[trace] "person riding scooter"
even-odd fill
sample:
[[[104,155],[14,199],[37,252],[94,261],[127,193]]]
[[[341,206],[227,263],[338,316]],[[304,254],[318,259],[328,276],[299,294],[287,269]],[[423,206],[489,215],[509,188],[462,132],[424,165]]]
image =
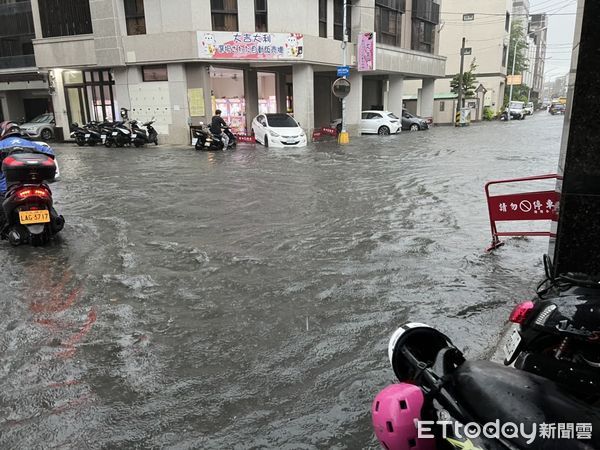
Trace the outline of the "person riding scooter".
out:
[[[228,128],[228,126],[221,116],[222,111],[218,109],[215,112],[215,116],[212,117],[210,128],[211,133],[222,141],[224,146],[223,148],[226,149],[229,147],[229,137],[226,132],[225,134],[222,130]]]
[[[54,152],[49,146],[26,139],[20,128],[15,122],[5,121],[0,124],[0,165],[6,156],[7,150],[17,147],[24,148],[31,148],[34,152],[46,154],[54,158]],[[4,223],[5,218],[2,203],[8,188],[4,173],[0,172],[0,229]]]

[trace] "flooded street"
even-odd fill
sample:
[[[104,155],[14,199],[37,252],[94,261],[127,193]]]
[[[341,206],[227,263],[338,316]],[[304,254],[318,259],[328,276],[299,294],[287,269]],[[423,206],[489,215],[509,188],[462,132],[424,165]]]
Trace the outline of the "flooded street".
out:
[[[363,137],[342,148],[333,142],[312,144],[306,149],[272,149],[242,143],[236,151],[214,154],[164,146],[141,149],[81,148],[67,144],[57,148],[63,181],[53,185],[56,207],[68,221],[59,239],[46,248],[14,247],[0,242],[0,448],[136,448],[221,449],[232,448],[333,449],[377,448],[370,424],[369,408],[374,395],[394,378],[387,360],[387,338],[404,320],[424,321],[449,334],[470,357],[487,357],[493,350],[513,305],[531,295],[542,274],[541,255],[547,251],[547,238],[511,239],[493,255],[483,253],[491,239],[483,185],[490,180],[556,172],[563,119],[541,112],[522,122],[480,124],[467,129],[442,128],[390,137]]]

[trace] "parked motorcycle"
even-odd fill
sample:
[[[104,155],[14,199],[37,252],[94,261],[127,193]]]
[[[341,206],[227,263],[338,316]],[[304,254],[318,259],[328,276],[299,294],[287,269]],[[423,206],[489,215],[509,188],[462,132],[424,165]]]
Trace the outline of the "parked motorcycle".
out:
[[[387,450],[436,450],[459,448],[499,450],[516,449],[533,449],[590,450],[600,448],[600,409],[577,399],[553,381],[535,374],[507,367],[488,361],[467,361],[461,351],[454,346],[450,339],[438,330],[423,324],[411,323],[401,326],[391,337],[388,348],[388,357],[399,383],[386,387],[375,398],[371,411],[376,436]],[[569,433],[558,433],[561,424]]]
[[[594,402],[600,399],[600,279],[584,274],[569,273],[556,276],[549,257],[545,254],[544,259],[546,278],[538,287],[538,296],[531,301],[524,302],[516,306],[510,316],[510,321],[518,325],[513,331],[505,347],[505,365],[513,364],[517,368],[552,379],[585,401]]]
[[[108,133],[105,140],[105,146],[110,148],[111,146],[122,147],[131,143],[131,130],[126,126],[124,122],[120,121],[114,123],[113,127],[109,128]]]
[[[15,147],[3,153],[2,170],[6,178],[8,188],[2,206],[4,214],[4,222],[0,230],[0,238],[7,239],[14,246],[29,243],[35,246],[44,245],[55,235],[63,229],[65,222],[63,216],[58,214],[54,208],[52,194],[47,182],[55,179],[57,168],[53,157],[43,153],[37,152],[30,148]]]
[[[131,141],[136,147],[140,147],[146,144],[155,143],[153,144],[158,145],[158,134],[156,130],[151,126],[155,122],[154,118],[150,121],[142,124],[143,127],[146,127],[146,130],[145,130],[138,126],[138,121],[134,120],[130,121],[131,129]]]
[[[220,151],[224,149],[224,144],[221,138],[213,135],[207,127],[205,127],[203,123],[200,123],[200,128],[194,130],[194,136],[196,137],[195,150],[214,151]]]
[[[79,126],[79,124],[75,122],[75,123],[71,124],[71,130],[70,137],[75,140],[76,144],[79,146],[85,146],[86,140],[85,136],[87,132],[87,130],[83,127]]]

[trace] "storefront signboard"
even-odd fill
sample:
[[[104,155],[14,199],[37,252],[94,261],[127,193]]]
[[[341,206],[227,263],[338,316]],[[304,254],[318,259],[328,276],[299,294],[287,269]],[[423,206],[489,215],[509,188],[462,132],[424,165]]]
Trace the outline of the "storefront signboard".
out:
[[[376,70],[376,33],[372,32],[367,32],[358,34],[358,43],[357,47],[358,53],[357,61],[358,71],[371,71]]]
[[[246,60],[277,60],[281,59],[294,60],[303,59],[304,51],[303,34],[295,33],[253,33],[231,32],[207,32],[197,31],[199,57],[203,59]]]

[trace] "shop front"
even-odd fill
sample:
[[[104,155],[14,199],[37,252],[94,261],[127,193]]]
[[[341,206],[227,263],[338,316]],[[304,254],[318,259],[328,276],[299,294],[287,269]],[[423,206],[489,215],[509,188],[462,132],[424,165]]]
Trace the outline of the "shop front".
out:
[[[89,71],[67,70],[62,72],[62,79],[69,125],[73,123],[83,124],[93,121],[111,121],[118,120],[118,106],[114,96],[113,87],[115,83],[110,70],[97,70]]]

